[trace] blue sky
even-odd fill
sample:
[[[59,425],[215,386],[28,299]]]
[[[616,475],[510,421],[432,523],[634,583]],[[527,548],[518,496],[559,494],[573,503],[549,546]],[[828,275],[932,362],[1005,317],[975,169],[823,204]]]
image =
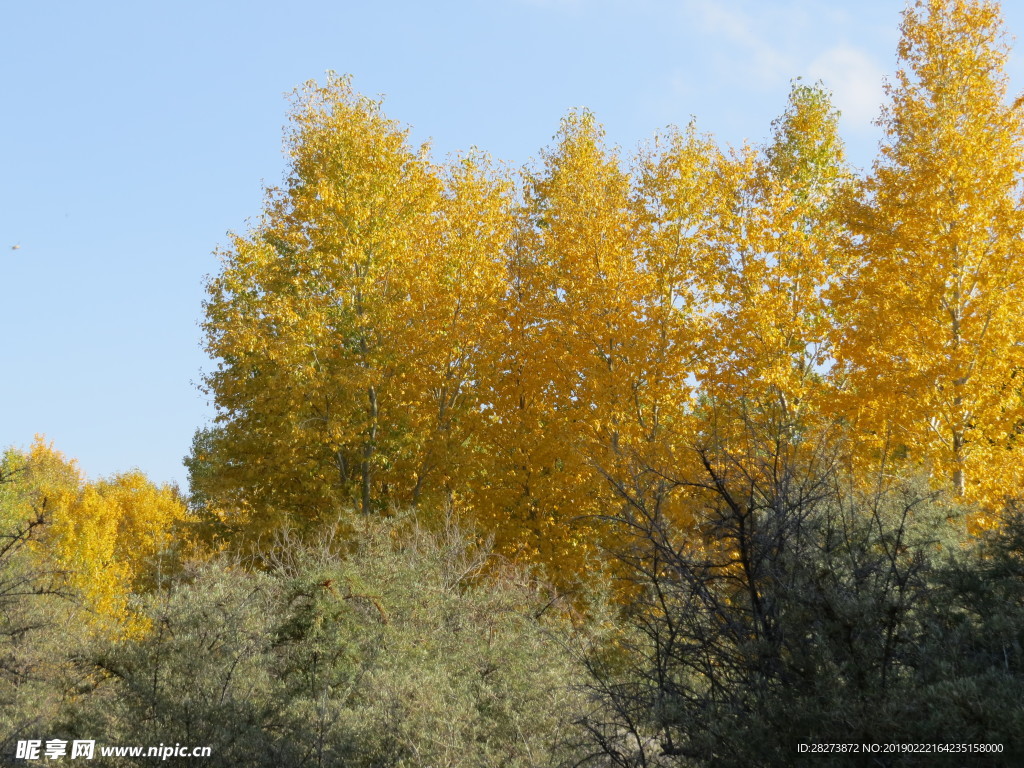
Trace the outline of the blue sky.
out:
[[[572,107],[590,107],[625,154],[666,124],[686,124],[691,118],[724,143],[762,142],[785,103],[791,78],[822,79],[834,92],[852,161],[868,166],[880,133],[872,124],[882,100],[881,81],[894,70],[901,1],[725,0],[481,0],[477,2],[163,2],[40,2],[5,3],[0,64],[4,102],[0,134],[0,303],[3,313],[0,445],[26,446],[41,432],[93,478],[137,467],[158,481],[186,482],[182,461],[195,429],[211,417],[212,409],[195,385],[206,367],[199,330],[204,276],[218,268],[212,251],[260,211],[264,184],[277,184],[286,171],[280,143],[290,89],[329,70],[353,75],[355,88],[368,95],[384,95],[387,115],[411,126],[414,140],[431,140],[436,158],[474,145],[516,166],[527,162],[551,141],[562,115]],[[1024,10],[1004,7],[1009,31],[1024,31]],[[1020,55],[1009,66],[1014,90],[1024,82]]]

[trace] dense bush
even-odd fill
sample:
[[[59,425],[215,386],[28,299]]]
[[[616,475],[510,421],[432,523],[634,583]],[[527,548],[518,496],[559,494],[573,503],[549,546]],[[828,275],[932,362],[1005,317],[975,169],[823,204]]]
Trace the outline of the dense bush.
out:
[[[617,553],[635,590],[619,626],[618,653],[589,655],[594,693],[606,706],[587,724],[605,762],[620,766],[770,766],[800,763],[798,743],[965,744],[1001,743],[1004,755],[808,755],[807,765],[1006,765],[1024,732],[1024,678],[1021,673],[1024,632],[1024,528],[1016,508],[981,547],[968,534],[969,511],[920,483],[878,474],[875,482],[854,482],[825,440],[809,455],[801,453],[800,440],[764,441],[735,454],[720,445],[698,449],[703,475],[678,478],[670,484],[700,509],[697,536],[661,515],[658,500],[625,492],[617,524],[629,537]]]
[[[205,766],[539,766],[563,763],[576,704],[571,658],[558,638],[567,629],[552,595],[523,572],[497,570],[485,552],[453,529],[438,535],[428,534],[404,517],[395,521],[363,521],[357,545],[345,553],[328,543],[312,549],[283,539],[261,571],[243,568],[229,560],[216,560],[193,568],[169,588],[144,596],[136,607],[151,627],[142,637],[111,639],[94,646],[82,659],[83,669],[96,678],[95,687],[78,705],[65,711],[66,734],[101,734],[106,743],[210,745],[213,751]]]

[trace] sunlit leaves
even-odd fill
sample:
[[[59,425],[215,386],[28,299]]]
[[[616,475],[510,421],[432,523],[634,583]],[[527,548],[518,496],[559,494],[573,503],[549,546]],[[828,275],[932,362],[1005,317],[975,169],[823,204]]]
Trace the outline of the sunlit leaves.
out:
[[[177,554],[187,536],[189,518],[185,506],[173,487],[153,485],[141,472],[131,471],[94,482],[86,481],[75,463],[38,438],[28,452],[9,451],[4,463],[19,470],[1,500],[3,516],[9,526],[29,519],[42,519],[43,525],[39,540],[33,543],[35,555],[63,578],[68,589],[83,596],[86,606],[99,616],[131,625],[128,601],[131,594],[154,587],[162,575],[169,575],[177,560]]]
[[[304,527],[350,504],[367,513],[451,495],[471,469],[482,404],[477,394],[482,356],[496,330],[503,291],[504,249],[511,227],[510,186],[482,155],[472,154],[439,168],[408,144],[406,131],[382,115],[380,105],[353,92],[346,79],[332,77],[324,87],[311,83],[298,91],[288,146],[292,171],[285,189],[270,192],[263,221],[223,254],[223,271],[210,282],[206,324],[207,350],[222,363],[206,380],[220,412],[211,447],[219,471],[208,474],[205,494],[259,531],[271,530],[287,521]]]
[[[888,89],[891,102],[881,121],[887,135],[880,156],[852,214],[859,235],[857,268],[835,302],[844,315],[842,357],[860,430],[904,449],[915,461],[927,464],[961,493],[984,499],[999,485],[1013,480],[1020,461],[1014,433],[1023,415],[1018,380],[1021,367],[1022,336],[1019,315],[1024,297],[1024,261],[1020,258],[1021,228],[1020,180],[1024,165],[1024,139],[1019,112],[1006,103],[1005,44],[995,3],[963,0],[930,0],[916,4],[905,13],[900,53],[902,67]]]

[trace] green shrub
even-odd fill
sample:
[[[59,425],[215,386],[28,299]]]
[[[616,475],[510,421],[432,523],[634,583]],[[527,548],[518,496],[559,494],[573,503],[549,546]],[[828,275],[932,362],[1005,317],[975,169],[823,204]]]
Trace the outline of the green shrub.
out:
[[[227,560],[216,560],[183,575],[173,587],[142,597],[137,607],[152,625],[144,637],[102,643],[87,654],[89,673],[102,675],[102,682],[67,719],[68,732],[99,734],[109,744],[186,744],[212,747],[206,766],[473,766],[539,766],[560,764],[570,758],[570,733],[578,708],[572,659],[561,640],[568,628],[551,592],[520,570],[501,568],[453,527],[437,535],[422,530],[409,516],[388,521],[361,519],[355,545],[307,547],[285,539],[269,555],[264,570],[245,569]]]

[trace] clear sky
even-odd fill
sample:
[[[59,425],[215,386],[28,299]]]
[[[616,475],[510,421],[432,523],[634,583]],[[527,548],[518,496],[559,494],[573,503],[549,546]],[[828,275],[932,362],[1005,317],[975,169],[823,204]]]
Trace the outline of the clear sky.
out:
[[[883,98],[881,83],[894,69],[902,0],[502,0],[369,3],[343,0],[66,2],[29,0],[4,3],[0,13],[5,33],[0,52],[3,103],[0,133],[0,305],[3,315],[0,343],[0,445],[26,446],[41,432],[94,478],[137,467],[158,481],[186,482],[182,463],[195,429],[212,417],[212,409],[195,385],[206,366],[199,329],[204,276],[218,268],[212,251],[260,211],[264,184],[278,184],[286,170],[280,144],[290,89],[329,70],[351,74],[359,92],[384,96],[386,114],[410,126],[415,141],[431,139],[436,157],[475,146],[517,166],[527,162],[551,141],[562,115],[573,106],[590,107],[625,154],[665,125],[690,121],[727,143],[762,142],[785,104],[791,78],[821,79],[834,91],[851,160],[860,167],[870,165],[879,134],[872,124]],[[1024,33],[1024,10],[1004,2],[1008,31]],[[1009,65],[1013,89],[1024,83],[1020,54]]]

